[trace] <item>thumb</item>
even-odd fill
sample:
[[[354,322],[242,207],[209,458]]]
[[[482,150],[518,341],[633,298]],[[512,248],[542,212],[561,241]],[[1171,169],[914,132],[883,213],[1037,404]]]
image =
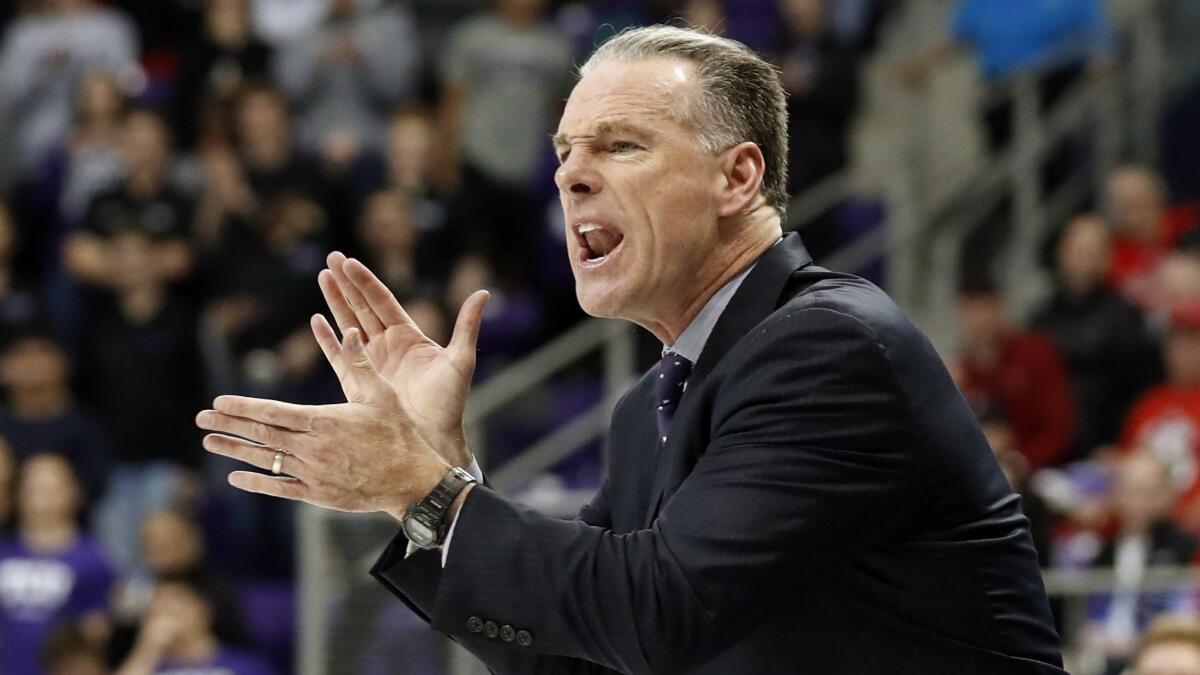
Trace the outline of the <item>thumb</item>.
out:
[[[355,327],[347,329],[344,335],[343,353],[348,364],[351,377],[355,379],[361,393],[356,397],[360,400],[369,400],[375,402],[386,401],[391,393],[391,387],[377,370],[366,350],[366,346],[362,336],[361,330]]]
[[[490,298],[490,293],[484,289],[472,294],[464,303],[460,310],[448,348],[459,357],[467,355],[473,356],[475,351],[485,305]]]

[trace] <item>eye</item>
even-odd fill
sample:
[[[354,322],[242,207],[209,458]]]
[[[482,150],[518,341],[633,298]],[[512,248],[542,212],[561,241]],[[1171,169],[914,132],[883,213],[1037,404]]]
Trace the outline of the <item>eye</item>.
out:
[[[627,152],[638,149],[638,145],[631,141],[625,140],[616,140],[610,146],[610,152],[621,153]]]
[[[570,150],[566,149],[558,153],[558,160],[560,164],[565,163],[568,158],[570,154]]]

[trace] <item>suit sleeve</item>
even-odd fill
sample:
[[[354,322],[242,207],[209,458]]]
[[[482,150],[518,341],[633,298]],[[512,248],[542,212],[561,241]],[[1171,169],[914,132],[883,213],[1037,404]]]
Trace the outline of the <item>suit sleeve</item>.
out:
[[[735,644],[785,603],[802,602],[806,586],[826,583],[834,570],[899,533],[911,517],[913,484],[907,406],[891,363],[873,331],[858,319],[834,310],[812,308],[770,318],[726,357],[730,378],[720,385],[712,411],[712,440],[692,471],[649,529],[621,534],[580,521],[568,522],[547,518],[481,487],[472,491],[461,510],[454,548],[429,608],[430,624],[471,648],[495,649],[496,641],[469,631],[470,616],[488,619],[528,632],[529,644],[501,643],[502,649],[568,657],[628,673],[684,673]],[[405,586],[403,565],[378,570],[381,577]]]
[[[443,568],[440,552],[433,550],[419,550],[409,553],[406,536],[401,532],[392,541],[371,571],[371,575],[405,603],[411,610],[425,621],[430,622],[438,591]],[[451,634],[452,638],[463,644],[487,665],[493,673],[530,673],[542,675],[598,675],[614,672],[597,664],[572,658],[548,656],[531,652],[505,649],[492,644],[469,644]],[[593,526],[611,528],[611,518],[608,503],[608,485],[606,481],[590,502],[581,509],[578,521]]]

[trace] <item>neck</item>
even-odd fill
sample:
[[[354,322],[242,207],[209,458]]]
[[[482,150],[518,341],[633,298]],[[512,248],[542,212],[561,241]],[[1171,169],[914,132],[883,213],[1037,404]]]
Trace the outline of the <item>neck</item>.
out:
[[[696,286],[696,290],[681,312],[673,314],[665,313],[659,316],[670,316],[668,320],[645,320],[636,322],[648,330],[665,345],[673,345],[691,322],[696,318],[713,295],[775,244],[782,235],[781,220],[776,210],[764,203],[749,214],[735,222],[723,223],[719,228],[722,234],[732,233],[727,239],[718,243],[717,250],[725,255],[713,255],[714,262],[698,276],[708,280]]]
[[[287,145],[283,143],[278,143],[271,139],[266,139],[261,142],[252,142],[246,145],[246,156],[250,163],[258,169],[273,169],[283,164],[287,158]]]
[[[36,552],[45,552],[52,553],[64,550],[77,538],[78,528],[76,524],[70,521],[29,519],[20,526],[20,535],[23,542],[27,547]]]
[[[1063,280],[1063,289],[1067,297],[1077,300],[1082,299],[1087,297],[1100,285],[1089,279],[1076,279],[1065,277]]]
[[[200,662],[209,660],[215,655],[219,648],[219,644],[215,637],[209,632],[188,635],[174,644],[171,650],[171,654],[175,659],[186,662]]]
[[[163,174],[157,169],[146,168],[133,171],[129,176],[127,183],[129,192],[136,196],[143,197],[152,195],[159,191],[163,182]]]
[[[10,402],[11,410],[15,417],[24,420],[39,420],[52,417],[60,413],[69,407],[71,400],[70,393],[62,387],[49,386],[34,388],[13,397]]]
[[[120,295],[120,304],[123,314],[134,323],[139,324],[147,323],[157,315],[165,300],[165,288],[160,285],[144,285],[125,291]]]

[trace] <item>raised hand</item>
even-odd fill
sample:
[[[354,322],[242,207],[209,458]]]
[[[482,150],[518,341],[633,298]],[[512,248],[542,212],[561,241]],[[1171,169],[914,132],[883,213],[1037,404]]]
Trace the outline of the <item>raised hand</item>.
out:
[[[452,465],[465,467],[472,462],[463,427],[463,415],[476,360],[476,344],[484,306],[490,295],[485,291],[478,291],[469,297],[461,309],[450,342],[443,348],[423,333],[384,284],[362,263],[334,252],[328,258],[329,269],[320,272],[318,283],[343,337],[354,328],[366,339],[366,352],[374,366],[397,394],[400,404],[427,443]],[[322,315],[315,315],[311,323],[314,336],[338,377],[348,401],[360,400],[363,394],[357,379],[351,376],[344,348],[329,322]]]

